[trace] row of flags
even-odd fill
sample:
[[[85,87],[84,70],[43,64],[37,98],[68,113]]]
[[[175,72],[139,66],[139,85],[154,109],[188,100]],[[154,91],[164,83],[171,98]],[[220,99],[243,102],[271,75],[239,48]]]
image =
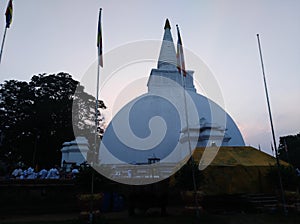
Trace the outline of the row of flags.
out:
[[[177,33],[178,37],[177,48],[176,59],[177,57],[177,68],[180,74],[183,73],[183,76],[186,77],[185,63],[183,51],[183,47],[180,33],[178,25],[177,26]],[[101,13],[102,9],[100,8],[99,14],[98,27],[97,41],[98,55],[98,62],[99,66],[103,67],[103,54],[102,35],[102,30],[101,17]]]
[[[177,26],[178,41],[177,44],[177,55],[176,53],[177,61],[177,66],[179,73],[183,72],[183,75],[186,76],[185,64],[183,52],[183,47],[179,29],[178,24]],[[103,67],[103,54],[102,35],[102,30],[101,17],[101,13],[102,9],[101,8],[99,12],[98,29],[97,40],[98,56],[98,60],[100,66]],[[9,0],[7,8],[5,13],[6,21],[6,28],[9,28],[12,22],[13,11],[13,7],[12,0]]]

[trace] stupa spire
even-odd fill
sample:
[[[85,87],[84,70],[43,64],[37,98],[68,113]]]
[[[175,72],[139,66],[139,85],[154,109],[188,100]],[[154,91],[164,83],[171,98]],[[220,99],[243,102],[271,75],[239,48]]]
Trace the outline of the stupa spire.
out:
[[[164,30],[164,34],[162,43],[159,57],[158,62],[158,69],[168,69],[172,70],[175,69],[176,71],[176,53],[171,32],[171,27],[168,19],[167,18],[165,23]]]
[[[171,27],[168,19],[166,19],[165,25],[164,29],[171,29]]]

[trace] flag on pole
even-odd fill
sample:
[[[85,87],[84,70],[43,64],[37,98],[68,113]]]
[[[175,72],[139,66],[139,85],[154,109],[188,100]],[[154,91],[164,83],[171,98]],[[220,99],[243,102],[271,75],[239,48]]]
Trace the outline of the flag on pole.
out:
[[[181,72],[182,71],[184,76],[186,76],[185,63],[184,59],[183,50],[182,42],[179,29],[178,24],[177,26],[178,41],[177,44],[177,51],[176,55],[177,61],[177,68],[180,74]]]
[[[12,21],[13,9],[12,0],[9,0],[9,2],[5,13],[6,19],[6,28],[9,28]]]
[[[99,64],[102,68],[103,66],[103,62],[102,41],[102,34],[101,19],[101,13],[102,9],[101,7],[99,13],[98,28],[97,42],[98,52],[98,56]]]

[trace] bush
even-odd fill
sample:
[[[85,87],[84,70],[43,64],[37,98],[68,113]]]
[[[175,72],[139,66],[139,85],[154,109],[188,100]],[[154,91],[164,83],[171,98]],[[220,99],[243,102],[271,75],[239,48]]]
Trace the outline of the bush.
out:
[[[295,171],[293,167],[291,166],[286,166],[280,165],[279,170],[281,175],[283,187],[286,190],[295,190],[299,188],[300,181],[300,177],[297,176]],[[279,183],[278,170],[277,166],[270,166],[270,168],[266,176],[272,184],[280,188]]]
[[[194,190],[193,173],[194,172],[195,181],[197,189],[198,191],[199,187],[203,181],[203,175],[198,168],[197,164],[191,160],[190,160],[175,174],[176,184],[175,182],[175,187],[177,187],[181,190]]]

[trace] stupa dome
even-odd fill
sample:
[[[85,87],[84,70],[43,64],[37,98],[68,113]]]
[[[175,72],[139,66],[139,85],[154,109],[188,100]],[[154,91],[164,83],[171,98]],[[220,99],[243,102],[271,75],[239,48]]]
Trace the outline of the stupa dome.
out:
[[[190,156],[196,147],[215,146],[244,146],[245,144],[242,136],[237,126],[228,113],[219,105],[203,95],[197,93],[193,81],[193,71],[186,70],[186,77],[178,71],[176,64],[176,52],[171,33],[169,21],[167,19],[164,31],[164,35],[159,56],[157,68],[152,69],[148,81],[148,92],[134,99],[127,104],[115,115],[105,131],[100,147],[99,158],[102,164],[146,164],[150,158],[155,158],[168,164],[186,161]]]

